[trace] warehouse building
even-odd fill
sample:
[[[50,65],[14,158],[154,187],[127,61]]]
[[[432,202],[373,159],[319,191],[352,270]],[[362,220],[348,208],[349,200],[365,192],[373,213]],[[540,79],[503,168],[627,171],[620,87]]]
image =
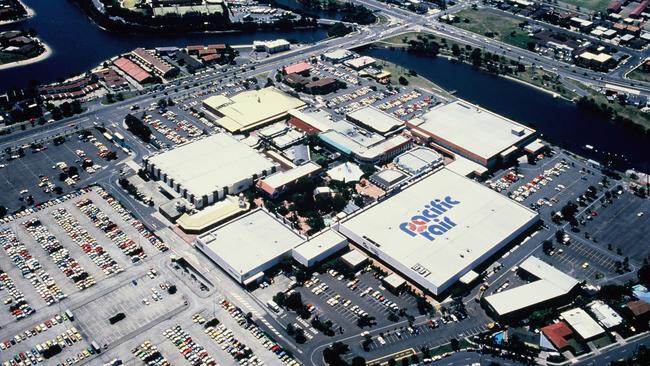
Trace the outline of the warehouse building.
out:
[[[244,285],[251,284],[263,277],[264,271],[278,264],[282,259],[290,256],[293,248],[304,242],[304,238],[263,209],[257,209],[197,237],[195,246],[216,263],[238,282]]]
[[[516,157],[522,147],[532,141],[535,135],[535,130],[479,107],[464,101],[455,101],[432,109],[420,117],[409,121],[407,125],[416,137],[435,143],[448,150],[489,168],[493,168],[502,162],[511,160]]]
[[[232,97],[228,97],[224,95],[211,96],[203,101],[203,105],[206,110],[217,117],[216,123],[232,133],[245,132],[259,127],[265,124],[277,121],[288,116],[288,110],[302,107],[306,104],[299,99],[292,97],[273,87],[269,87],[259,90],[244,91]]]
[[[346,116],[347,120],[385,136],[396,132],[404,125],[403,121],[397,118],[371,106],[367,106],[356,110],[347,114]]]
[[[348,243],[347,239],[334,230],[326,229],[326,230],[310,238],[303,243],[292,249],[292,258],[305,267],[309,268],[325,260],[335,253],[347,247]]]
[[[579,281],[557,269],[536,257],[529,257],[519,266],[519,270],[533,276],[539,280],[498,293],[483,298],[489,312],[498,319],[515,320],[539,308],[561,304],[570,297],[573,292],[579,285]]]
[[[443,168],[362,212],[337,225],[337,229],[352,241],[422,288],[435,295],[441,294],[463,277],[529,229],[539,220],[537,213],[471,180]]]
[[[224,133],[219,133],[202,139],[178,146],[173,149],[153,156],[145,157],[143,161],[145,169],[155,177],[168,185],[197,208],[202,208],[215,202],[230,194],[237,194],[251,187],[256,179],[275,172],[276,167],[274,163],[253,149],[229,135]]]

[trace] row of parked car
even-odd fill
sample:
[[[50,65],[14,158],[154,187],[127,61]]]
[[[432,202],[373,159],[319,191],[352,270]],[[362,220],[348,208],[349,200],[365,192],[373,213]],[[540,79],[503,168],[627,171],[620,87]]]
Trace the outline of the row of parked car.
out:
[[[97,187],[96,190],[97,194],[105,200],[122,218],[126,222],[138,230],[138,232],[156,248],[162,252],[166,252],[169,248],[166,244],[145,226],[142,222],[135,218],[132,213],[124,208],[121,203],[108,193],[102,187]]]
[[[203,346],[195,342],[189,334],[180,325],[176,325],[162,332],[164,336],[171,340],[187,361],[194,366],[214,366],[218,364]]]
[[[255,365],[253,366],[263,365],[264,363],[255,356],[250,348],[242,342],[235,338],[233,331],[220,322],[215,318],[208,322],[206,320],[201,314],[196,314],[192,317],[194,322],[204,326],[204,332],[219,345],[222,350],[231,355],[241,366]]]
[[[171,366],[171,364],[160,352],[157,347],[148,340],[146,340],[141,344],[139,345],[130,352],[137,357],[147,365],[166,366]]]
[[[39,261],[31,255],[24,244],[17,239],[12,230],[6,228],[0,231],[0,242],[7,255],[21,272],[24,278],[30,281],[39,294],[49,306],[60,301],[67,297],[56,283],[51,275],[43,269]]]
[[[28,351],[18,353],[13,356],[13,358],[3,362],[2,366],[21,366],[36,365],[42,362],[52,363],[52,357],[58,354],[67,347],[73,346],[76,343],[83,340],[82,336],[75,327],[71,327],[50,340],[36,345]],[[63,363],[58,363],[57,366],[70,366],[82,361],[96,353],[90,346],[78,352],[74,355],[66,358]],[[50,326],[56,325],[55,320],[53,317],[49,322],[52,322]]]
[[[244,317],[244,312],[239,308],[225,299],[220,302],[220,304],[231,316],[237,320],[239,324],[243,326],[254,336],[259,339],[263,346],[276,355],[286,366],[297,366],[301,364],[298,361],[294,359],[292,355],[260,329],[258,325],[251,321],[247,321]],[[243,318],[244,322],[241,322]]]
[[[57,266],[68,278],[72,280],[79,289],[83,290],[92,286],[96,283],[94,279],[75,259],[71,257],[69,251],[63,247],[59,240],[53,235],[49,231],[38,218],[32,218],[22,223],[26,229],[34,238],[39,245],[46,251]]]
[[[14,214],[10,214],[0,219],[0,223],[8,223],[14,220],[30,215],[48,207],[50,207],[64,202],[70,199],[77,197],[90,190],[90,188],[84,188],[82,189],[76,190],[70,193],[55,199],[50,200],[45,202],[34,205]]]
[[[75,203],[76,205],[82,212],[88,216],[95,226],[104,232],[106,236],[118,246],[126,256],[130,258],[133,263],[140,261],[146,258],[146,254],[140,245],[138,244],[121,230],[117,224],[110,220],[107,214],[105,213],[88,198],[85,198]]]
[[[6,351],[16,344],[19,344],[27,339],[47,331],[58,324],[62,324],[67,321],[71,320],[64,314],[56,314],[51,318],[45,320],[39,324],[36,325],[30,329],[28,329],[0,342],[0,352]]]
[[[16,287],[14,282],[8,274],[0,269],[0,290],[6,289],[10,296],[4,300],[4,304],[9,306],[9,312],[13,315],[16,320],[22,319],[34,313],[35,311],[26,300],[23,293]],[[2,346],[0,343],[0,349]]]
[[[57,223],[68,235],[91,259],[102,271],[106,275],[118,274],[125,269],[117,263],[111,256],[83,226],[64,208],[59,208],[50,212]]]

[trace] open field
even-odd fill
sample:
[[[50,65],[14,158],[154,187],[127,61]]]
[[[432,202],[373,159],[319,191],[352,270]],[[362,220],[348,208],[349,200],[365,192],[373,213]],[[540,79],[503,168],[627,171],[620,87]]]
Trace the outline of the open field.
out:
[[[485,11],[475,10],[463,10],[455,15],[459,17],[460,21],[454,25],[480,35],[496,39],[514,46],[526,49],[528,44],[532,40],[526,31],[518,27],[519,21]]]
[[[627,78],[629,79],[641,81],[650,82],[650,72],[648,72],[644,71],[639,68],[636,68],[628,74],[627,73]]]

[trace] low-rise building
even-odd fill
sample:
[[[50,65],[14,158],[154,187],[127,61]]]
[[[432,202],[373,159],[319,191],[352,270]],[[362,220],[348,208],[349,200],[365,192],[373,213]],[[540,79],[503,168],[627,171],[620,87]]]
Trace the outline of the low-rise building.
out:
[[[176,76],[179,72],[178,68],[167,63],[157,56],[142,48],[137,48],[131,52],[132,59],[137,63],[149,69],[155,74],[161,77],[166,78]]]
[[[322,262],[334,254],[342,250],[348,246],[348,242],[346,238],[335,231],[327,228],[326,230],[311,237],[301,244],[292,249],[292,256],[295,260],[306,268],[310,268],[319,263]]]
[[[582,340],[589,341],[594,339],[606,333],[605,330],[586,312],[580,308],[575,308],[570,310],[565,311],[560,314],[561,318],[569,325]]]
[[[288,50],[290,49],[290,44],[287,40],[281,39],[266,41],[254,41],[254,44],[253,44],[255,51],[262,52],[266,52],[272,54]]]
[[[320,165],[310,161],[306,163],[284,171],[274,173],[258,181],[257,186],[258,189],[264,192],[271,197],[276,197],[285,192],[301,179],[313,176],[318,173],[321,169]]]

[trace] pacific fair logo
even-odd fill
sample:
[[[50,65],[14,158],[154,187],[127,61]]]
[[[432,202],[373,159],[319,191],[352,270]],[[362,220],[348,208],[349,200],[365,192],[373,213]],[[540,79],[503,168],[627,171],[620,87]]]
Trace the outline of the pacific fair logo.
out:
[[[430,241],[434,241],[436,236],[443,235],[457,225],[450,218],[444,215],[448,211],[461,202],[456,200],[450,196],[446,196],[444,200],[436,199],[432,200],[429,204],[425,205],[421,215],[416,215],[411,218],[409,222],[401,223],[398,228],[411,237],[422,236]]]

